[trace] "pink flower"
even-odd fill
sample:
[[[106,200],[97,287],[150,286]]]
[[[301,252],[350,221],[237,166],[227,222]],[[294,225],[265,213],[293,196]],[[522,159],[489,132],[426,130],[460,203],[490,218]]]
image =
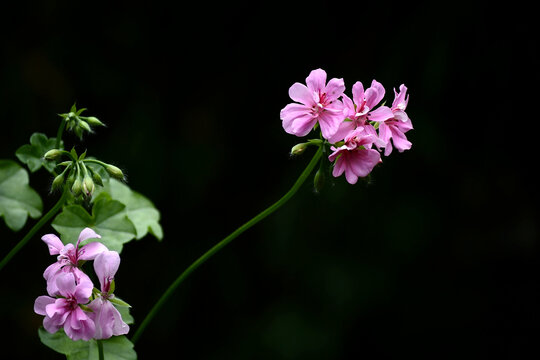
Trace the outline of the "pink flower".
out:
[[[351,100],[347,95],[343,94],[343,103],[344,107],[343,112],[346,120],[341,123],[337,132],[327,140],[331,143],[335,143],[344,139],[347,134],[359,127],[363,127],[366,134],[371,134],[377,137],[377,132],[373,126],[367,123],[369,121],[383,121],[392,118],[394,115],[391,109],[386,106],[382,106],[376,109],[374,109],[384,97],[385,93],[384,87],[377,81],[373,80],[370,88],[365,91],[361,82],[356,82],[352,89],[353,99]]]
[[[291,86],[289,90],[289,95],[291,99],[297,102],[289,104],[281,110],[280,115],[283,122],[282,125],[286,132],[300,137],[308,134],[318,121],[323,137],[327,139],[335,134],[344,118],[342,110],[344,105],[337,99],[343,94],[345,87],[343,79],[339,79],[333,78],[326,84],[327,73],[322,69],[312,70],[306,81],[307,86],[300,83],[296,83]]]
[[[89,317],[87,313],[80,308],[79,304],[87,304],[92,293],[93,285],[91,281],[86,281],[78,282],[73,273],[62,273],[55,277],[56,287],[58,291],[59,298],[54,298],[47,296],[39,296],[35,301],[34,310],[37,314],[45,316],[43,323],[44,329],[50,333],[54,333],[63,327],[66,334],[73,340],[77,340],[82,339],[88,341],[94,336],[95,330],[94,321]]]
[[[114,298],[111,286],[114,280],[114,277],[119,267],[120,261],[119,254],[115,251],[104,251],[97,256],[94,261],[94,266],[95,272],[99,279],[101,287],[101,294],[89,304],[89,308],[93,310],[91,316],[96,326],[94,339],[107,339],[114,335],[123,335],[129,333],[129,327],[122,319],[121,315],[111,302],[110,299]]]
[[[58,255],[57,262],[47,267],[43,275],[47,282],[47,290],[50,296],[56,296],[58,292],[56,277],[63,273],[73,273],[78,282],[85,280],[90,281],[87,275],[82,272],[79,268],[81,260],[92,260],[101,252],[108,250],[104,245],[98,242],[93,242],[81,247],[79,242],[93,238],[100,238],[102,237],[89,228],[85,228],[81,232],[75,246],[70,243],[64,246],[61,240],[54,234],[43,235],[42,239],[48,246],[50,255]]]
[[[401,84],[399,93],[394,90],[395,96],[391,109],[392,113],[392,117],[385,120],[374,120],[377,121],[381,121],[379,127],[379,137],[386,143],[384,155],[387,156],[391,154],[393,146],[400,152],[402,152],[411,148],[412,143],[406,139],[405,133],[413,128],[412,123],[405,111],[409,100],[408,95],[406,95],[407,90],[406,86]]]
[[[351,184],[355,184],[359,177],[366,177],[380,161],[380,155],[378,151],[365,147],[371,147],[371,144],[382,145],[377,137],[373,135],[365,133],[363,128],[359,127],[348,134],[345,138],[345,144],[338,148],[332,146],[331,149],[333,152],[329,157],[330,162],[335,160],[333,172],[333,177],[339,177],[345,172],[346,181]]]

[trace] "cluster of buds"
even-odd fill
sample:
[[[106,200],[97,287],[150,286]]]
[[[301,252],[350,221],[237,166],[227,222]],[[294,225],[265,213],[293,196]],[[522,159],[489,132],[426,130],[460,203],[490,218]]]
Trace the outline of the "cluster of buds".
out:
[[[58,114],[66,123],[66,127],[69,131],[73,131],[80,139],[85,131],[89,133],[93,133],[92,127],[99,126],[105,126],[100,120],[95,117],[91,116],[87,117],[81,115],[87,108],[77,109],[75,103],[71,108],[69,113]]]
[[[43,323],[44,329],[50,333],[55,333],[62,327],[67,336],[74,340],[108,339],[112,336],[124,335],[129,332],[129,326],[124,322],[120,313],[115,306],[130,306],[114,296],[115,285],[114,278],[121,260],[117,251],[109,251],[106,246],[99,242],[91,242],[81,247],[81,242],[102,237],[89,228],[85,228],[80,234],[75,246],[70,243],[64,246],[61,240],[54,234],[43,235],[42,239],[48,246],[50,255],[58,255],[57,261],[48,267],[43,275],[47,283],[47,295],[39,296],[35,301],[34,310],[37,314],[45,316]],[[81,268],[84,263],[89,260],[93,260],[94,269],[100,283],[100,289],[95,288],[90,278]]]
[[[57,160],[66,155],[70,160],[57,164],[65,168],[53,181],[51,189],[53,191],[62,188],[64,185],[69,187],[72,193],[76,198],[81,196],[85,198],[90,198],[94,191],[96,185],[103,186],[102,176],[88,164],[96,164],[102,167],[111,176],[119,180],[124,180],[124,174],[119,168],[113,165],[105,163],[96,159],[86,158],[86,151],[79,156],[73,148],[70,152],[64,150],[52,149],[47,152],[43,157],[47,160]]]
[[[332,153],[327,157],[333,164],[333,176],[338,177],[345,173],[346,181],[354,185],[360,177],[366,177],[381,160],[381,153],[388,157],[394,147],[400,152],[410,149],[412,145],[404,134],[413,128],[411,121],[405,111],[408,103],[407,87],[401,85],[398,92],[394,90],[395,97],[391,106],[379,105],[385,94],[385,88],[374,79],[367,91],[361,82],[356,82],[352,88],[352,99],[344,94],[345,86],[343,79],[334,78],[327,82],[327,74],[323,69],[312,70],[306,81],[306,85],[297,82],[289,88],[289,95],[295,103],[288,104],[280,113],[284,130],[288,133],[301,137],[305,136],[315,128],[320,127],[321,138],[295,145],[290,154],[299,155],[308,145],[329,146]],[[321,178],[318,171],[319,177],[315,182],[316,187]]]

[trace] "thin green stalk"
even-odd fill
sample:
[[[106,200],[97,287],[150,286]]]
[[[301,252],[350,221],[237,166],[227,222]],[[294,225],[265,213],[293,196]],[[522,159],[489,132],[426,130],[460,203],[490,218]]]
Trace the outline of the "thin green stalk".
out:
[[[102,340],[97,340],[98,352],[99,360],[104,360],[104,358],[103,345]]]
[[[12,257],[16,255],[21,248],[53,217],[62,207],[66,199],[69,190],[65,187],[61,197],[55,205],[34,225],[26,235],[4,258],[0,263],[0,270],[9,262]]]
[[[141,324],[133,336],[131,341],[135,344],[147,326],[171,295],[177,288],[191,273],[234,239],[260,221],[278,209],[290,199],[298,190],[312,172],[323,152],[323,145],[317,151],[306,168],[289,191],[280,199],[272,205],[241,226],[232,233],[215,245],[191,264],[187,269],[182,272],[163,294],[150,311]]]
[[[64,118],[63,120],[62,118],[61,123],[58,129],[57,134],[55,146],[56,149],[60,149],[60,146],[63,134],[66,124],[66,122]]]

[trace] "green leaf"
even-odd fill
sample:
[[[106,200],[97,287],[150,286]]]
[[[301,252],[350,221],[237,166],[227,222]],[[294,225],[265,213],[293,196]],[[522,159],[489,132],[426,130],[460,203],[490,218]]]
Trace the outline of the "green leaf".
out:
[[[31,172],[35,172],[43,166],[51,174],[56,166],[56,162],[43,159],[44,154],[48,151],[55,148],[56,142],[56,138],[52,138],[48,139],[47,136],[41,133],[34,133],[30,138],[30,144],[25,144],[18,149],[15,154],[22,163],[26,164]]]
[[[41,217],[43,205],[39,194],[28,185],[29,179],[27,171],[15,162],[10,160],[0,160],[0,217],[3,216],[7,226],[14,231],[18,231],[25,225],[28,215],[33,218]]]
[[[128,306],[118,305],[113,302],[113,304],[115,307],[119,312],[121,316],[123,321],[127,324],[130,325],[134,323],[134,319],[132,315],[130,313],[130,306]],[[115,296],[115,300],[118,300],[123,301],[116,297]]]
[[[59,232],[64,243],[76,243],[79,235],[82,230],[87,227],[92,228],[97,234],[101,235],[101,239],[92,239],[88,242],[98,241],[104,244],[110,250],[121,252],[123,244],[128,242],[136,237],[136,230],[134,225],[127,217],[125,211],[125,205],[107,196],[102,196],[94,202],[91,216],[81,205],[71,205],[64,207],[63,212],[56,216],[52,224],[53,228]]]
[[[48,347],[61,354],[66,355],[67,360],[99,360],[97,341],[95,340],[86,341],[82,340],[74,341],[69,338],[62,329],[53,334],[48,333],[45,329],[41,328],[37,332],[42,343]],[[137,355],[133,348],[133,344],[128,340],[126,336],[114,336],[106,340],[102,340],[104,357],[107,360],[133,360],[137,359]]]
[[[128,186],[123,183],[112,178],[105,182],[104,180],[104,187],[96,192],[96,199],[99,198],[100,193],[108,193],[112,199],[119,201],[126,206],[125,212],[127,216],[135,226],[137,234],[136,238],[141,239],[149,233],[161,241],[163,237],[163,231],[160,222],[160,214],[151,201],[140,193],[134,191]]]

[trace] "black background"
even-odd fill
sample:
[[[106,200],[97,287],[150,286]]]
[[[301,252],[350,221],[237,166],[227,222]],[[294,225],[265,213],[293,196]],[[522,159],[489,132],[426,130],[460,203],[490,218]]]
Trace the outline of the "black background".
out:
[[[337,359],[422,357],[437,358],[534,358],[540,334],[538,260],[537,124],[538,40],[533,35],[537,21],[532,9],[517,3],[495,4],[485,1],[441,3],[335,2],[190,2],[176,5],[49,1],[14,5],[1,11],[0,107],[1,127],[0,157],[15,159],[14,153],[36,130],[55,137],[59,117],[75,102],[108,124],[76,147],[125,170],[131,187],[149,197],[161,211],[165,238],[160,244],[151,237],[124,246],[116,293],[133,305],[132,314],[139,323],[170,282],[201,253],[284,194],[305,166],[311,153],[291,160],[287,151],[300,140],[282,130],[279,112],[289,101],[287,90],[295,82],[303,82],[311,70],[323,67],[330,77],[344,78],[348,93],[356,80],[368,85],[374,77],[387,88],[387,102],[393,100],[392,89],[405,82],[411,94],[407,111],[416,129],[407,134],[413,145],[411,151],[393,154],[374,170],[371,183],[352,186],[339,177],[320,194],[314,194],[308,183],[284,208],[241,236],[190,277],[163,308],[135,347],[141,360],[168,352],[185,359]],[[46,293],[42,272],[53,259],[36,236],[1,273],[2,356],[8,359],[61,358],[38,341],[37,330],[43,318],[32,312],[34,298]],[[43,169],[31,177],[31,185],[43,195],[46,210],[57,200],[47,193],[51,180]],[[0,252],[5,255],[36,221],[30,220],[19,234],[1,226]],[[68,147],[78,144],[73,136],[64,138]],[[41,233],[53,232],[49,225]]]

